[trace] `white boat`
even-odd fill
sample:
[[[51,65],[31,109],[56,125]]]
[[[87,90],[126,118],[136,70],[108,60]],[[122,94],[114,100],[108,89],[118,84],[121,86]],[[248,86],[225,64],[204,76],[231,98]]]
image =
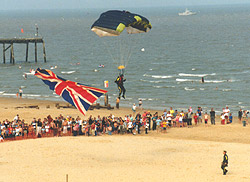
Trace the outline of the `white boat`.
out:
[[[196,15],[196,12],[193,12],[191,11],[186,8],[185,12],[181,13],[177,13],[180,15],[178,16],[183,16]]]

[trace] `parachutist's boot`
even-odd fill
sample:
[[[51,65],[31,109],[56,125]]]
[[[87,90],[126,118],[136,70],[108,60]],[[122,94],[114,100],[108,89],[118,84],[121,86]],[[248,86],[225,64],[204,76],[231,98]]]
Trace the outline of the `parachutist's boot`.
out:
[[[125,98],[124,94],[122,97],[125,99]]]

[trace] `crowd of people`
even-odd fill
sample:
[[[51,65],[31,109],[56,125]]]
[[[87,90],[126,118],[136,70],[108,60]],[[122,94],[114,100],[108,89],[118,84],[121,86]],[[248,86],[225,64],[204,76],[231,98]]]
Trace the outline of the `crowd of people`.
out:
[[[148,134],[150,130],[166,133],[169,128],[176,127],[192,127],[193,125],[197,125],[204,122],[205,126],[207,126],[210,118],[211,125],[215,125],[215,121],[216,113],[212,107],[209,115],[207,112],[203,112],[201,107],[198,107],[196,112],[194,112],[191,106],[186,112],[181,111],[179,112],[171,107],[167,112],[166,108],[161,115],[157,111],[153,114],[149,111],[145,111],[141,114],[136,112],[136,107],[132,106],[133,114],[126,115],[123,117],[117,117],[111,114],[108,116],[100,117],[102,116],[94,117],[90,116],[87,120],[82,120],[79,116],[75,118],[68,116],[59,115],[58,117],[53,118],[49,115],[42,120],[41,118],[35,118],[29,123],[24,120],[18,115],[15,116],[12,121],[6,119],[0,123],[0,141],[42,137],[81,135],[90,136],[121,134],[132,134],[134,135],[143,133]],[[233,118],[228,107],[226,107],[221,114],[221,124],[228,124],[232,123]],[[246,126],[249,112],[240,110],[238,114],[239,121],[243,123],[243,126]]]

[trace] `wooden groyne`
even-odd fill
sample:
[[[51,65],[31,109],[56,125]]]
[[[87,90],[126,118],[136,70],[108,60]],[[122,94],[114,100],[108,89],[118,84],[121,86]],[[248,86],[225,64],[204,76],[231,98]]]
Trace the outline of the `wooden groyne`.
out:
[[[4,65],[6,62],[6,58],[5,53],[9,48],[10,50],[10,63],[15,64],[14,49],[14,44],[26,44],[26,62],[28,62],[29,45],[30,43],[34,43],[35,51],[35,62],[37,62],[37,43],[42,43],[43,45],[43,54],[44,62],[46,62],[45,42],[44,42],[43,38],[35,37],[37,38],[20,38],[4,39],[0,39],[0,44],[4,45],[3,46],[3,61]]]

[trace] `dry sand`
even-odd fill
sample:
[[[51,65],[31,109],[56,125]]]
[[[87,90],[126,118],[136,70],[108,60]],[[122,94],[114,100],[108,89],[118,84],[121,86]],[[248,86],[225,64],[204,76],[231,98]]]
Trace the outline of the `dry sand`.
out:
[[[0,182],[33,181],[50,182],[62,182],[66,181],[66,174],[69,174],[69,182],[96,181],[195,181],[227,181],[231,182],[240,181],[250,181],[250,159],[249,155],[250,149],[250,130],[249,126],[244,128],[235,121],[235,124],[222,126],[218,124],[214,126],[205,127],[201,125],[191,128],[174,128],[169,130],[166,134],[157,133],[151,131],[149,135],[124,135],[89,137],[82,136],[78,137],[61,137],[34,139],[0,143]],[[0,120],[6,119],[13,119],[17,113],[23,118],[30,122],[33,117],[41,118],[50,114],[55,117],[60,114],[76,116],[81,114],[76,109],[55,109],[54,102],[34,100],[18,99],[0,98]],[[122,116],[131,112],[131,108],[123,108],[119,110],[97,110],[89,111],[88,114],[105,116],[111,113]],[[229,158],[229,175],[223,176],[220,167],[223,156],[222,151],[227,149]],[[39,109],[35,109],[23,108],[15,109],[15,107],[23,107],[29,105],[39,105]],[[47,110],[46,105],[52,106]]]

